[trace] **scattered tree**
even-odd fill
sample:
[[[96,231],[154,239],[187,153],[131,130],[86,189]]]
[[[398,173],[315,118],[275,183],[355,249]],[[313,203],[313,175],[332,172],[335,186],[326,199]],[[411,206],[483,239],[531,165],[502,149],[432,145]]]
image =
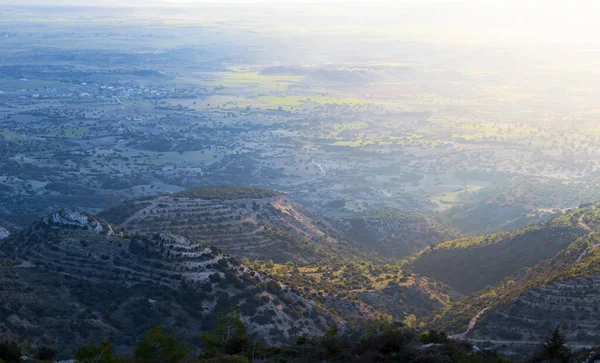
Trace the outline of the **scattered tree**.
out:
[[[111,341],[107,339],[103,339],[101,343],[98,345],[89,344],[81,347],[77,350],[75,354],[75,358],[78,362],[85,363],[115,363],[116,361],[113,355],[112,346]]]
[[[222,310],[217,312],[217,323],[215,329],[210,332],[201,334],[200,338],[204,350],[204,354],[209,357],[214,357],[222,355],[235,355],[237,354],[246,355],[250,353],[252,349],[252,343],[249,337],[245,326],[240,317],[240,311],[238,307],[234,307],[227,310]]]
[[[134,359],[147,362],[168,363],[176,363],[187,356],[187,352],[180,346],[174,333],[170,332],[165,332],[165,328],[162,326],[156,326],[146,333],[142,339],[137,344],[134,351]]]

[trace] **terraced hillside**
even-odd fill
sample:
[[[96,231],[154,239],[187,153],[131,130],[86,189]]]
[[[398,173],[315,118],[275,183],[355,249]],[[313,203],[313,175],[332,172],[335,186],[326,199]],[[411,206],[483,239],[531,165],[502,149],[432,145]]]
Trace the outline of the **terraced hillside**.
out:
[[[547,285],[539,286],[526,292],[514,300],[491,311],[475,325],[468,335],[471,339],[480,340],[503,340],[542,341],[546,333],[555,326],[559,326],[564,330],[569,341],[582,345],[597,346],[600,342],[600,334],[597,328],[600,323],[600,274],[588,277],[555,281]]]
[[[150,235],[128,235],[118,227],[86,214],[75,212],[59,212],[23,231],[0,242],[0,283],[3,298],[0,304],[0,331],[17,335],[26,335],[36,343],[56,345],[70,349],[104,337],[110,338],[120,352],[129,351],[143,332],[158,324],[172,326],[190,338],[214,327],[216,309],[237,305],[251,334],[273,344],[278,344],[300,335],[322,334],[332,324],[344,325],[342,321],[324,310],[319,303],[298,295],[285,286],[241,264],[236,260],[184,237],[165,233]],[[200,341],[189,341],[189,345],[198,345]]]
[[[530,345],[538,343],[552,327],[560,326],[573,346],[593,346],[600,343],[600,335],[597,331],[600,321],[600,248],[600,239],[597,234],[600,230],[600,209],[597,204],[575,210],[568,214],[567,218],[576,220],[585,233],[577,238],[567,247],[548,260],[543,261],[517,275],[453,303],[445,311],[434,318],[431,325],[437,328],[456,333],[456,337],[479,341],[490,341],[508,352],[526,351]]]
[[[513,275],[519,274],[522,270],[535,265],[554,256],[561,251],[565,249],[580,237],[584,236],[588,233],[578,220],[583,212],[578,210],[547,221],[524,228],[514,232],[472,237],[444,242],[432,248],[428,248],[412,257],[406,262],[405,267],[430,278],[446,283],[454,289],[464,294],[468,294],[496,284]]]
[[[266,189],[243,187],[202,187],[197,189],[171,195],[128,201],[99,215],[112,223],[120,224],[132,233],[151,234],[162,231],[168,231],[199,240],[208,245],[215,246],[234,256],[279,261],[316,261],[342,254],[337,248],[336,231],[328,224],[312,213],[291,201],[286,194]]]
[[[565,252],[528,270],[525,276],[519,281],[509,280],[461,300],[456,301],[445,311],[434,319],[432,326],[456,333],[456,338],[466,338],[475,342],[490,342],[505,354],[518,358],[529,354],[533,346],[538,344],[545,337],[549,330],[557,326],[562,328],[571,346],[578,348],[597,345],[600,341],[600,336],[597,332],[597,327],[600,323],[600,315],[599,311],[600,297],[597,290],[600,286],[600,254],[597,248],[597,243],[587,238],[581,238]]]
[[[458,237],[458,233],[446,227],[442,226],[433,220],[417,213],[389,208],[383,208],[348,217],[340,218],[335,220],[335,226],[346,234],[349,240],[355,244],[358,248],[375,253],[380,257],[394,259],[403,258],[444,241],[450,240]]]

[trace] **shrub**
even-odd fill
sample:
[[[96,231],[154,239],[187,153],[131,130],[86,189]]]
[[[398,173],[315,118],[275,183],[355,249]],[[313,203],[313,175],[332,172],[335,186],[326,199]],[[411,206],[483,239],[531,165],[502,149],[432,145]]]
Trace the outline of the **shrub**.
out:
[[[35,356],[36,359],[43,361],[54,361],[55,356],[59,353],[57,349],[45,346],[40,346],[37,350]]]
[[[20,363],[22,354],[21,350],[17,343],[13,341],[9,341],[5,340],[5,341],[0,342],[0,359],[8,363]]]
[[[237,355],[226,355],[228,356],[224,356],[207,359],[203,359],[199,360],[199,363],[249,363],[249,360],[245,357]]]

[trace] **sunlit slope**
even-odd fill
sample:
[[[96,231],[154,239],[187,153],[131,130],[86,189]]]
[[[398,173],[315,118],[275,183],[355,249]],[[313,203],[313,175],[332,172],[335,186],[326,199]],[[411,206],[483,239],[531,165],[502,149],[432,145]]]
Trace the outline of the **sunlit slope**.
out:
[[[396,265],[378,265],[366,262],[350,262],[342,264],[320,264],[313,266],[298,267],[288,264],[276,264],[260,261],[248,262],[249,266],[265,275],[284,282],[301,295],[319,302],[346,319],[373,319],[379,317],[385,317],[403,321],[406,316],[413,315],[419,318],[424,318],[435,311],[449,306],[450,302],[461,296],[445,285],[403,269]]]

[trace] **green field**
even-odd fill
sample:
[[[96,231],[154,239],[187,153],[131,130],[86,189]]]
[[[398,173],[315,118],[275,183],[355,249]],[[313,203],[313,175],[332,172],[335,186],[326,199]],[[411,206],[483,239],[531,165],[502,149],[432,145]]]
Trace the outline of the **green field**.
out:
[[[483,186],[474,185],[470,185],[459,191],[444,193],[446,194],[437,195],[431,198],[431,201],[437,204],[440,208],[445,209],[450,207],[454,204],[460,201],[460,200],[463,195],[476,192],[484,188]]]

